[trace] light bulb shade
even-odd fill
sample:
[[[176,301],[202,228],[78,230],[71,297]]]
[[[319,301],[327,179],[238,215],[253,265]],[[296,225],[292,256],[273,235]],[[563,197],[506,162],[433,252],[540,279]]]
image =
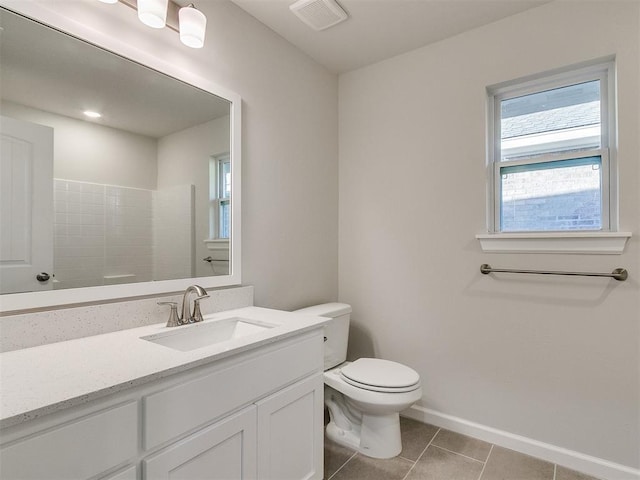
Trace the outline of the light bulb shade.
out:
[[[141,22],[153,28],[164,28],[166,21],[168,6],[168,0],[138,0],[137,3],[138,17]]]
[[[204,44],[207,18],[204,14],[192,6],[188,6],[180,9],[179,12],[179,22],[180,38],[182,43],[192,48],[202,48]]]

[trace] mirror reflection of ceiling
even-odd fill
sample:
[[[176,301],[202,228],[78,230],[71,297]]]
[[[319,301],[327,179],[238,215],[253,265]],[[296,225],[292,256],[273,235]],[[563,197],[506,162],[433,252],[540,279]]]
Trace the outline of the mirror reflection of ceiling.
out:
[[[0,24],[3,30],[0,36],[0,55],[3,63],[0,72],[0,91],[3,100],[86,121],[83,111],[90,110],[101,112],[102,116],[96,123],[151,137],[158,138],[229,114],[229,103],[225,100],[149,69],[115,55],[105,54],[103,50],[28,20],[5,10],[0,10]]]

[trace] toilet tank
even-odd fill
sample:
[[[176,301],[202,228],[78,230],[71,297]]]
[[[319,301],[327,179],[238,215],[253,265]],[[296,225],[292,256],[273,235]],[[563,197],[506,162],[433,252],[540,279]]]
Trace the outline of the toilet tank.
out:
[[[296,313],[330,318],[332,319],[324,328],[325,343],[324,344],[324,369],[325,371],[346,361],[349,331],[350,315],[352,310],[350,305],[342,303],[327,303],[304,308],[296,311]]]

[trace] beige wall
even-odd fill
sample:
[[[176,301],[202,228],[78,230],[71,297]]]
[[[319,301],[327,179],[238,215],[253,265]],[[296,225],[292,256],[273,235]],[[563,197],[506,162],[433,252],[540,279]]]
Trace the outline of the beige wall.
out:
[[[441,42],[341,76],[339,92],[340,152],[339,299],[354,305],[351,356],[374,355],[409,364],[421,374],[424,391],[421,407],[636,468],[640,465],[640,279],[640,164],[639,159],[640,3],[607,1],[603,2],[555,2]],[[474,235],[486,232],[485,213],[486,86],[613,54],[617,55],[619,131],[620,227],[634,234],[623,255],[549,255],[483,254]],[[562,270],[611,271],[615,266],[628,268],[631,278],[625,284],[606,279],[493,275],[483,277],[478,271],[482,262],[502,267]]]
[[[243,226],[243,283],[255,286],[255,305],[287,309],[335,299],[337,295],[337,211],[338,207],[337,94],[337,77],[328,72],[229,1],[204,2],[201,7],[209,19],[207,47],[204,52],[191,52],[193,60],[186,64],[190,70],[238,93],[243,99],[243,193],[242,204]]]

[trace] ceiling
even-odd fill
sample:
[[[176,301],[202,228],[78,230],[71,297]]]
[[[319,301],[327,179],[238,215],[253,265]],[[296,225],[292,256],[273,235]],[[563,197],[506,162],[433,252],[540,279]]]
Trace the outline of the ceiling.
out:
[[[552,0],[336,0],[349,16],[346,21],[322,31],[314,31],[289,11],[289,6],[296,0],[230,0],[234,3],[276,32],[332,72],[341,73],[374,63],[414,49],[458,34],[547,3]]]

